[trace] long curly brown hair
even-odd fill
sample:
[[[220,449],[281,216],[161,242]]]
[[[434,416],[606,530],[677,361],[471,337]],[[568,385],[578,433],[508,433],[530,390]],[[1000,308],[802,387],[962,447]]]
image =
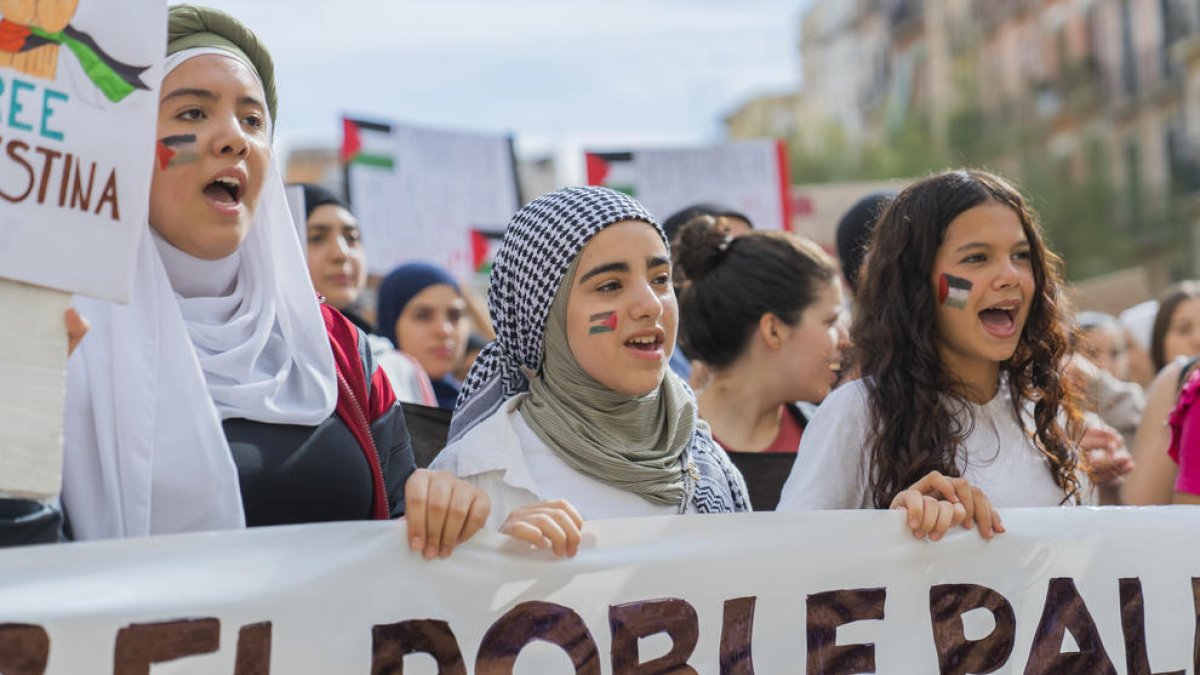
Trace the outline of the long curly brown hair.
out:
[[[1081,412],[1062,369],[1069,351],[1069,323],[1065,322],[1066,300],[1060,296],[1061,259],[1045,247],[1039,224],[1017,190],[1001,178],[979,170],[955,170],[928,177],[901,192],[881,216],[872,235],[858,299],[860,305],[852,330],[852,341],[868,394],[871,427],[869,484],[875,507],[886,508],[895,495],[934,469],[951,476],[960,475],[958,458],[974,424],[962,382],[944,368],[938,351],[937,300],[931,279],[937,254],[949,224],[963,212],[990,201],[1011,207],[1018,216],[1029,243],[1035,290],[1030,310],[1014,355],[999,365],[1010,390],[1014,416],[1021,421],[1024,407],[1032,403],[1036,442],[1057,485],[1064,490],[1064,502],[1079,499],[1078,457],[1075,448],[1082,432]]]

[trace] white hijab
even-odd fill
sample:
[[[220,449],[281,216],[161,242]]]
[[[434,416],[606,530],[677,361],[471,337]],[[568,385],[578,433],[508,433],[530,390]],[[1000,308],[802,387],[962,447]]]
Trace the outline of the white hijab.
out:
[[[68,364],[63,499],[74,535],[78,540],[245,527],[237,472],[221,424],[222,419],[243,418],[269,423],[317,425],[332,415],[337,397],[334,361],[325,328],[288,207],[283,184],[272,157],[253,224],[242,247],[227,259],[206,262],[180,251],[148,229],[139,244],[132,297],[128,305],[78,297],[75,303],[92,327]],[[187,59],[209,53],[238,58],[225,50],[205,48],[182,51],[167,58],[164,76]]]

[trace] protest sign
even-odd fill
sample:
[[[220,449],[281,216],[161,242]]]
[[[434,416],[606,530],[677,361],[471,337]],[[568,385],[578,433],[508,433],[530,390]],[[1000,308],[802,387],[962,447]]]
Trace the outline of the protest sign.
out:
[[[165,3],[160,0],[129,0],[117,3],[94,0],[31,0],[0,5],[0,13],[8,9],[0,26],[0,205],[0,277],[121,302],[129,296],[137,241],[146,226],[157,117],[157,93],[166,38]]]
[[[713,203],[728,207],[745,214],[757,229],[791,229],[786,148],[782,141],[758,140],[734,142],[703,148],[669,149],[651,149],[617,152],[590,152],[585,155],[588,184],[610,187],[635,197],[661,221],[677,211],[697,203]]]
[[[71,292],[119,301],[127,301],[132,287],[135,250],[146,227],[158,105],[157,98],[165,40],[165,3],[160,0],[130,0],[116,4],[97,0],[10,0],[0,3],[0,312],[11,319],[0,335],[0,411],[0,494],[44,499],[58,493],[60,481],[66,347],[63,315]]]
[[[511,137],[503,136],[427,129],[392,122],[382,123],[347,118],[343,120],[342,160],[346,165],[347,192],[362,231],[369,272],[383,276],[404,262],[423,261],[440,264],[462,279],[487,267],[487,246],[479,243],[503,231],[511,217],[520,206]]]
[[[579,555],[562,561],[492,532],[483,532],[448,559],[425,562],[406,547],[402,523],[340,523],[0,551],[0,672],[23,675],[91,672],[123,675],[152,672],[303,675],[309,673],[575,674],[692,673],[713,674],[984,673],[1148,675],[1195,668],[1200,589],[1200,508],[1168,507],[1140,509],[1018,509],[1005,512],[1008,532],[987,543],[975,533],[957,529],[937,544],[912,539],[899,512],[814,512],[662,517],[588,522]]]

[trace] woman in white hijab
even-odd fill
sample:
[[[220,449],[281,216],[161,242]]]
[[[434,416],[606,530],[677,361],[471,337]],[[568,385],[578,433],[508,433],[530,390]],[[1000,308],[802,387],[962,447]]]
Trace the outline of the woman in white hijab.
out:
[[[255,36],[231,16],[205,8],[178,6],[170,8],[168,56],[160,95],[159,140],[151,193],[150,228],[139,249],[134,296],[128,306],[82,299],[76,303],[93,327],[70,362],[63,495],[71,535],[80,540],[287,523],[408,516],[410,545],[428,556],[445,555],[479,528],[489,513],[487,496],[444,473],[415,470],[404,419],[387,380],[375,365],[361,333],[332,308],[319,306],[295,233],[271,147],[275,95],[271,60]]]

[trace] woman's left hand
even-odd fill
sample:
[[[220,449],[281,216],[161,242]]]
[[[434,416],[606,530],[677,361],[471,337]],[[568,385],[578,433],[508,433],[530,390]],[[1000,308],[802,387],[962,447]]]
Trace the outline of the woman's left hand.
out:
[[[914,536],[919,539],[927,537],[932,541],[938,541],[951,527],[959,525],[969,530],[975,524],[983,538],[990,539],[997,533],[1003,533],[1005,529],[999,514],[982,491],[961,477],[949,477],[935,470],[928,473],[907,489],[897,494],[890,505],[891,509],[907,511],[907,522]]]
[[[1123,476],[1133,470],[1135,463],[1133,458],[1127,449],[1122,436],[1115,430],[1105,425],[1087,427],[1080,443],[1080,451],[1086,455],[1088,472],[1091,479],[1096,485],[1103,485],[1121,480]]]
[[[466,541],[484,525],[490,513],[490,499],[484,491],[446,472],[417,469],[407,480],[405,486],[405,517],[407,521],[409,546],[412,550],[421,552],[426,560],[448,557],[457,545]]]

